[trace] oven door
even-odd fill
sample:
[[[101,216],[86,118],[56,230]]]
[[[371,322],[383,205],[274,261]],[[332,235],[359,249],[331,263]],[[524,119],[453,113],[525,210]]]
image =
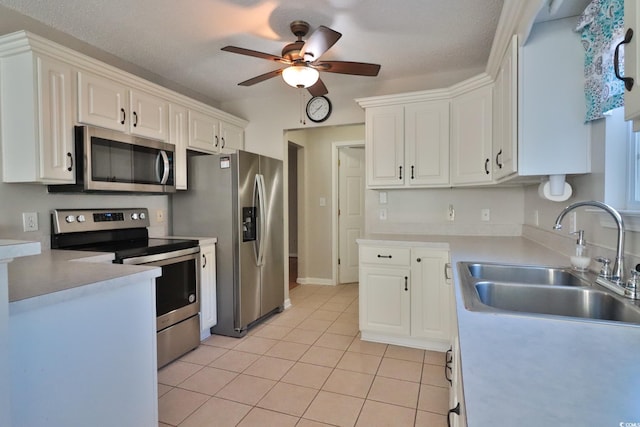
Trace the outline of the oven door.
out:
[[[157,331],[160,331],[179,322],[195,315],[200,311],[199,278],[197,265],[199,256],[199,248],[195,248],[143,257],[124,259],[122,263],[162,267],[162,276],[156,278],[156,297]]]

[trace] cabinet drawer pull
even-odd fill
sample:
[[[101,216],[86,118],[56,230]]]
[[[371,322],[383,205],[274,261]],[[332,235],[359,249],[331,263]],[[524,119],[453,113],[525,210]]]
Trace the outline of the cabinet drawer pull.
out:
[[[630,27],[625,34],[624,38],[621,42],[616,45],[614,53],[614,72],[616,77],[624,82],[625,88],[627,91],[631,91],[634,84],[634,79],[630,77],[624,77],[620,75],[619,64],[619,50],[622,44],[628,44],[631,40],[633,36],[633,31]]]
[[[412,164],[411,169],[411,178],[412,180],[415,179],[414,174],[414,167]]]
[[[69,160],[69,166],[67,168],[68,171],[72,171],[73,169],[74,162],[73,161],[73,157],[71,153],[69,152],[68,151],[67,156]]]
[[[485,172],[488,175],[490,173],[488,168],[489,162],[490,164],[490,160],[488,157],[485,161],[485,166],[484,164]]]
[[[204,254],[202,254],[203,262],[202,268],[204,269],[206,267],[207,263],[206,255]]]
[[[399,166],[399,179],[402,180],[402,166]]]
[[[377,258],[382,258],[391,259],[392,257],[392,255],[383,255],[379,254],[378,253]]]
[[[408,276],[406,276],[404,277],[405,283],[405,289],[403,290],[408,291]]]
[[[214,145],[217,149],[219,143],[219,139],[217,135],[213,138],[215,139]]]
[[[450,427],[451,427],[450,415],[453,414],[460,415],[460,403],[458,402],[456,406],[448,411],[447,418],[447,426]]]
[[[126,117],[126,113],[124,109],[125,108],[121,108],[121,122],[120,122],[123,126],[125,123]]]
[[[138,119],[137,113],[135,111],[132,113],[133,115],[134,120],[133,125],[135,127],[137,127]]]
[[[444,372],[446,380],[452,385],[452,372],[453,374],[452,367],[453,358],[452,353],[452,347],[450,347],[450,348],[446,353],[445,359],[446,361],[444,369]]]
[[[221,148],[223,149],[225,146],[225,139],[223,136],[221,139],[222,143]]]
[[[417,258],[416,260],[417,262],[421,262],[421,258]]]
[[[502,154],[502,149],[500,149],[496,156],[496,164],[500,170],[501,168],[502,170],[503,165],[500,160],[500,158]]]

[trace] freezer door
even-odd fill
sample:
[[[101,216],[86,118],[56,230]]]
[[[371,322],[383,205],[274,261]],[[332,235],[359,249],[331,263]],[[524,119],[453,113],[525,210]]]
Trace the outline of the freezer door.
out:
[[[258,239],[243,241],[243,220],[237,222],[239,226],[237,231],[239,238],[239,282],[237,299],[239,303],[236,309],[236,328],[243,328],[261,316],[260,269],[256,263],[257,245],[260,233],[259,224],[256,232]],[[260,213],[257,209],[255,198],[256,186],[256,177],[259,172],[259,156],[251,153],[238,152],[238,196],[239,212],[247,211],[243,208],[250,208],[254,210],[254,217],[259,217]]]
[[[262,293],[261,310],[262,316],[284,305],[284,232],[283,209],[283,161],[262,156],[260,160],[260,172],[264,188],[264,218],[265,222],[263,230],[259,230],[259,236],[263,239],[262,243],[263,247],[261,261],[261,275]]]

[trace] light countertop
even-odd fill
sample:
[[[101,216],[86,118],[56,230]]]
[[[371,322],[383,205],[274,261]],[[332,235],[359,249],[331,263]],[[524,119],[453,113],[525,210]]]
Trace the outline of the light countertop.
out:
[[[569,258],[522,237],[396,236],[378,235],[365,238],[370,242],[390,243],[387,238],[393,239],[398,245],[415,245],[424,242],[448,245],[453,267],[466,413],[469,427],[532,426],[617,426],[640,422],[640,327],[608,324],[559,318],[532,317],[527,315],[472,312],[465,309],[460,290],[457,262],[476,261],[569,266]]]
[[[158,267],[152,267],[133,265],[111,264],[115,256],[111,253],[59,250],[49,250],[37,255],[27,256],[15,259],[8,267],[10,313],[12,314],[84,295],[88,292],[96,292],[107,287],[122,286],[160,276],[162,270]]]
[[[0,260],[6,260],[24,256],[28,256],[37,254],[41,252],[41,246],[40,242],[21,241],[17,240],[0,239]]]

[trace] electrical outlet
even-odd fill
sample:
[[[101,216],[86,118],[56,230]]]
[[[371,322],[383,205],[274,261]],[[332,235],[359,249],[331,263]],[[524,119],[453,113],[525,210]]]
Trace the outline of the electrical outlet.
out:
[[[454,221],[455,219],[455,210],[452,204],[449,204],[448,211],[448,220],[450,221]]]
[[[23,232],[30,232],[38,230],[38,217],[37,212],[29,212],[25,213],[22,213],[23,227]]]
[[[379,192],[379,204],[387,204],[387,193],[386,191],[383,191]]]
[[[160,209],[159,208],[156,212],[156,219],[158,223],[160,223],[164,222],[165,216],[164,210]]]
[[[484,221],[490,221],[490,209],[489,209],[486,208],[481,210],[481,220]]]
[[[379,210],[379,219],[382,220],[387,220],[387,209],[383,208]]]

